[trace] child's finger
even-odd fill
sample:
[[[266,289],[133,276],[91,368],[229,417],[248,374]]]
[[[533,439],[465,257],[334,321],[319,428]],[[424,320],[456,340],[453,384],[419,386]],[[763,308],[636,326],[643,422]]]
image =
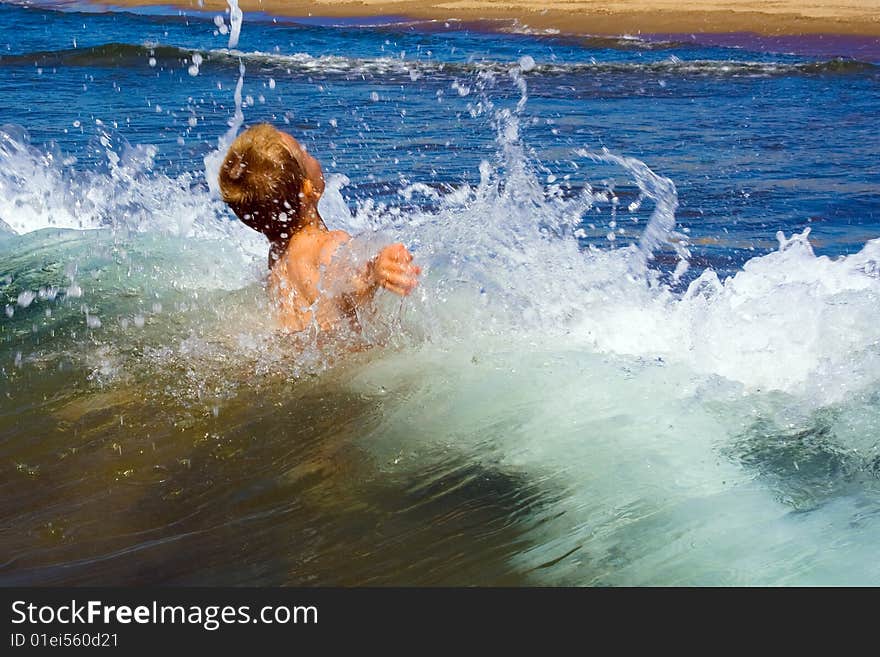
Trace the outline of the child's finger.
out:
[[[415,265],[403,264],[398,264],[387,264],[383,269],[383,272],[387,274],[398,274],[412,276],[418,276],[421,272],[421,268]]]
[[[416,278],[402,274],[389,274],[385,280],[389,283],[401,287],[414,287],[416,283]]]
[[[390,291],[401,296],[407,296],[410,290],[405,288],[399,287],[395,285],[386,283],[384,287]]]

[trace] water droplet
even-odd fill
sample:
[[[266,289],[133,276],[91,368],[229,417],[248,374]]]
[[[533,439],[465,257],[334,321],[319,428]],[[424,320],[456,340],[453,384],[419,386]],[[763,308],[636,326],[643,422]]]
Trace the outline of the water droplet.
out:
[[[533,70],[536,66],[536,62],[531,56],[527,55],[523,55],[519,60],[519,67],[523,72],[527,72]]]
[[[32,302],[36,296],[32,291],[27,290],[20,293],[17,298],[17,302],[20,307],[27,308]]]

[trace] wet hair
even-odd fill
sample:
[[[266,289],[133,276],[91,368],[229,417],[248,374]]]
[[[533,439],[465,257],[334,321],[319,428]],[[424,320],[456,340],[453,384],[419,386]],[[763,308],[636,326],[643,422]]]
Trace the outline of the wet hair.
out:
[[[299,228],[301,200],[300,195],[305,177],[303,167],[291,152],[282,137],[282,133],[269,124],[259,124],[250,128],[237,137],[230,147],[220,169],[219,182],[222,197],[242,222],[265,235],[271,243],[270,264],[282,254],[292,235]]]

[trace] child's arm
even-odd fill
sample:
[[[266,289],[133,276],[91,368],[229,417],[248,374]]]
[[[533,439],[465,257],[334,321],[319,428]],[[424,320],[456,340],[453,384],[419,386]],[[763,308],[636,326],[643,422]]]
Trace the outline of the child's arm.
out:
[[[320,253],[320,262],[322,266],[322,289],[333,296],[347,296],[358,306],[371,299],[379,287],[383,287],[401,296],[408,296],[418,283],[418,277],[421,273],[421,268],[412,263],[413,257],[402,243],[397,243],[385,247],[365,263],[355,262],[350,253],[343,255],[341,247],[352,238],[342,230],[329,233]]]

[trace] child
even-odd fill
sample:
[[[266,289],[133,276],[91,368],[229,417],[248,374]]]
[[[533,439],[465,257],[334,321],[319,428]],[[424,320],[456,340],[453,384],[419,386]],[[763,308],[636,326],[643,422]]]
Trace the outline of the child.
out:
[[[245,224],[263,233],[269,240],[269,291],[279,310],[282,326],[289,331],[300,331],[314,324],[323,331],[345,323],[356,326],[358,309],[368,305],[380,286],[402,296],[407,296],[416,286],[422,269],[412,263],[413,258],[403,244],[393,244],[382,249],[366,263],[356,264],[344,253],[351,236],[344,231],[327,229],[318,212],[317,204],[324,190],[324,181],[320,164],[292,136],[266,124],[259,124],[242,133],[232,144],[220,169],[219,182],[223,199]]]

